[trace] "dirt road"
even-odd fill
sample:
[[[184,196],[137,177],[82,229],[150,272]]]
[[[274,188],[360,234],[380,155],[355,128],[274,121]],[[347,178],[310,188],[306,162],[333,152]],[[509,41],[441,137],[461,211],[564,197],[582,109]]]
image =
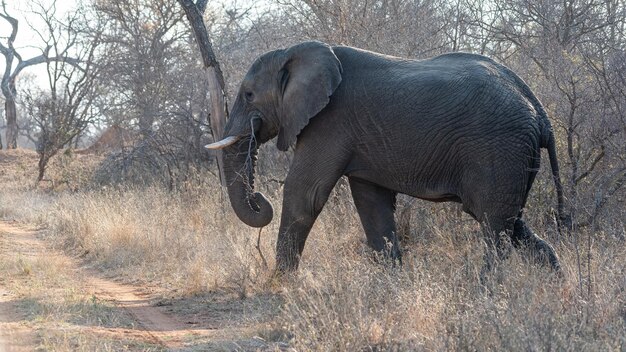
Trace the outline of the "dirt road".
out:
[[[81,268],[74,259],[69,257],[58,251],[47,248],[44,243],[38,238],[36,229],[22,227],[6,222],[0,222],[0,233],[4,233],[2,249],[4,253],[9,251],[23,255],[31,260],[35,260],[41,256],[54,256],[61,257],[74,266],[72,270],[79,272],[84,276],[85,291],[98,299],[114,302],[116,306],[125,310],[134,318],[136,327],[127,331],[112,328],[107,334],[130,334],[135,339],[151,342],[167,349],[178,349],[183,347],[184,339],[190,336],[206,334],[209,330],[191,329],[173,316],[167,315],[158,308],[150,305],[150,298],[141,293],[141,288],[128,285],[123,285],[102,277],[99,273],[92,269]],[[33,333],[24,319],[17,304],[19,298],[0,284],[0,340],[2,344],[0,350],[11,351],[33,350],[36,346]]]
[[[19,297],[5,287],[10,278],[4,277],[0,277],[0,352],[9,351],[30,351],[34,350],[35,344],[34,333],[31,328],[23,321],[24,316],[20,312],[17,304]],[[34,235],[28,231],[17,228],[5,222],[0,222],[0,234],[4,235],[0,244],[0,255],[6,255],[7,253],[17,249],[28,255],[35,255],[35,251],[30,250],[28,238]],[[14,245],[7,243],[3,238],[10,233]]]
[[[30,328],[21,324],[21,317],[14,306],[13,301],[15,297],[8,291],[0,287],[0,352],[11,351],[32,351],[34,346],[33,333]]]
[[[95,324],[85,324],[79,328],[82,333],[119,341],[131,341],[141,350],[180,350],[200,348],[204,350],[253,350],[269,348],[269,345],[249,340],[238,341],[226,338],[222,327],[227,327],[223,320],[216,327],[214,319],[208,318],[190,319],[189,315],[175,313],[161,306],[155,306],[155,299],[142,287],[119,283],[105,277],[98,271],[88,267],[60,251],[49,248],[44,240],[40,239],[37,229],[24,227],[12,222],[0,221],[0,258],[18,257],[16,263],[41,261],[46,258],[46,266],[62,263],[65,271],[69,271],[73,277],[80,277],[81,287],[76,289],[91,300],[107,302],[131,319],[131,323],[124,327]],[[14,280],[20,280],[21,275],[3,275],[0,271],[0,351],[32,351],[43,343],[38,337],[36,324],[30,319],[21,304],[24,298],[19,290],[12,290],[16,285]],[[22,285],[27,292],[29,283]],[[28,266],[20,271],[33,270]],[[211,309],[209,304],[204,309]]]

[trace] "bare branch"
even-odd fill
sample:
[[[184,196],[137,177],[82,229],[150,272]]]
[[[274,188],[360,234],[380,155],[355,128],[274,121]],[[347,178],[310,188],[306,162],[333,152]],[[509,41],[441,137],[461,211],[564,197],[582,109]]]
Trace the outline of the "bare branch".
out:
[[[602,186],[601,184],[596,192],[593,209],[587,218],[580,221],[575,225],[578,227],[585,227],[590,225],[594,222],[613,195],[623,188],[626,184],[626,168],[621,168],[613,173],[604,183]]]
[[[605,146],[601,144],[601,150],[596,156],[589,167],[576,178],[575,179],[573,183],[577,185],[580,181],[587,177],[592,172],[593,172],[598,163],[603,159],[606,154],[605,153]]]

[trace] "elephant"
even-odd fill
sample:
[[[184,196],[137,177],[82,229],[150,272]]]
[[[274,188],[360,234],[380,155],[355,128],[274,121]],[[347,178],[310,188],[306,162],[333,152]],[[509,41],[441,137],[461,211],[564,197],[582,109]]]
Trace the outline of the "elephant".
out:
[[[485,234],[485,271],[490,271],[496,259],[505,259],[510,246],[527,248],[558,273],[561,269],[558,256],[551,245],[532,232],[522,219],[522,212],[540,164],[540,148],[547,148],[558,200],[559,219],[563,219],[563,195],[553,131],[544,108],[525,82],[508,68],[485,56],[467,53],[448,53],[430,59],[418,60],[389,56],[348,46],[333,46],[317,41],[308,41],[264,54],[254,61],[241,83],[221,140],[205,147],[212,149],[221,149],[228,194],[233,209],[240,220],[251,227],[263,227],[273,219],[273,210],[269,201],[254,188],[255,167],[259,146],[276,137],[276,147],[283,152],[293,148],[293,158],[284,183],[282,211],[276,249],[276,273],[285,275],[296,271],[310,230],[338,180],[345,175],[348,179],[352,197],[369,245],[374,251],[383,252],[396,262],[402,259],[394,217],[397,193],[435,202],[457,202],[462,204],[462,209],[481,224]]]

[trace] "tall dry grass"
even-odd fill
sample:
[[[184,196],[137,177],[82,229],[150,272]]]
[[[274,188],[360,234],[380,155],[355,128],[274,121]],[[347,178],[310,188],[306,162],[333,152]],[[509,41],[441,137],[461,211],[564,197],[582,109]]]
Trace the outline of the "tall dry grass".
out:
[[[344,201],[325,211],[304,257],[304,264],[298,280],[286,289],[286,303],[276,326],[291,332],[295,349],[320,351],[335,350],[399,351],[412,350],[596,350],[617,351],[626,349],[626,247],[623,238],[614,232],[576,233],[580,237],[592,236],[593,244],[589,249],[581,245],[577,254],[574,238],[560,238],[548,228],[541,229],[555,245],[563,262],[565,278],[560,280],[549,269],[531,261],[524,251],[513,251],[510,258],[499,264],[486,287],[479,284],[478,275],[483,264],[482,230],[465,216],[460,217],[445,206],[422,205],[408,227],[415,229],[405,241],[404,265],[399,269],[374,261],[363,244],[360,226],[355,216],[334,215],[353,211],[351,203]],[[590,258],[590,269],[583,263],[579,269],[577,257]]]
[[[84,257],[113,275],[154,283],[175,295],[184,296],[219,290],[236,292],[242,299],[252,295],[270,292],[280,295],[284,302],[279,311],[267,312],[270,321],[268,330],[258,332],[267,339],[283,340],[298,350],[380,351],[429,350],[626,350],[626,250],[623,221],[615,217],[609,226],[579,230],[570,236],[558,236],[542,204],[529,208],[529,222],[534,229],[553,243],[562,259],[565,277],[558,279],[548,269],[529,260],[523,251],[513,251],[510,258],[499,264],[485,287],[478,280],[484,249],[481,230],[474,221],[456,212],[454,206],[402,201],[413,208],[400,217],[404,251],[404,266],[396,268],[378,259],[369,251],[345,181],[341,181],[315,225],[308,241],[297,278],[276,284],[270,280],[278,219],[262,231],[260,249],[268,262],[266,267],[256,247],[258,230],[248,228],[236,218],[214,182],[210,181],[172,193],[157,187],[102,189],[49,194],[39,191],[17,192],[11,195],[1,194],[0,212],[21,213],[46,225],[49,240]],[[259,181],[280,215],[280,186],[261,177]],[[532,197],[542,199],[542,189],[537,189]]]
[[[289,342],[299,350],[569,350],[623,350],[626,346],[626,249],[620,237],[595,232],[592,248],[575,248],[573,240],[551,238],[563,260],[565,279],[558,279],[549,270],[527,259],[523,251],[514,251],[509,259],[500,264],[486,288],[479,285],[478,274],[483,263],[482,231],[472,220],[451,214],[442,207],[420,210],[409,228],[423,228],[408,235],[403,267],[393,269],[389,263],[380,262],[368,250],[352,205],[344,196],[347,190],[339,188],[316,224],[307,244],[298,278],[281,286],[286,303],[272,324],[293,338]],[[267,291],[277,225],[275,221],[262,235],[261,250],[270,262],[266,269],[255,247],[257,232],[242,225],[224,204],[216,188],[200,189],[185,193],[175,193],[149,188],[141,190],[115,190],[62,195],[58,198],[45,219],[51,234],[106,269],[131,278],[161,283],[182,295],[203,293],[209,290],[235,290],[241,297]],[[584,259],[579,269],[579,257],[591,259],[591,268],[586,268]]]
[[[51,237],[66,248],[70,248],[108,271],[134,279],[156,282],[186,294],[198,293],[223,288],[239,290],[242,296],[264,276],[259,265],[261,258],[255,257],[256,231],[240,225],[231,212],[214,205],[223,203],[222,196],[216,188],[208,190],[198,189],[181,193],[171,192],[156,188],[128,189],[104,190],[60,195],[48,212],[45,220]],[[269,254],[272,243],[264,243],[264,251]]]

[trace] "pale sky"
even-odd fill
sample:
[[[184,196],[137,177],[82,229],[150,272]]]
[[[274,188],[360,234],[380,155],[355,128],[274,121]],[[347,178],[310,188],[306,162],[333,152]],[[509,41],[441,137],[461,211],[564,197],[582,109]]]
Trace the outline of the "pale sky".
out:
[[[37,14],[32,13],[32,9],[37,7],[32,5],[38,2],[48,5],[54,4],[54,0],[4,0],[7,4],[7,9],[10,15],[19,20],[19,28],[15,45],[24,61],[40,54],[44,45],[42,41],[31,27],[39,28],[43,28],[43,24],[38,18]],[[236,1],[230,0],[213,0],[209,5],[218,8],[222,7],[227,8],[236,4],[242,6],[249,4],[254,6],[255,9],[262,9],[262,5],[265,1],[241,0]],[[66,13],[80,4],[91,0],[56,0],[57,18],[63,19]],[[47,86],[47,79],[45,71],[45,65],[41,64],[40,65],[28,67],[22,71],[22,78],[27,74],[36,75],[36,80],[40,86]],[[4,19],[0,18],[0,39],[5,46],[6,44],[6,38],[10,33],[11,27]],[[4,73],[5,67],[4,57],[0,55],[0,77]]]
[[[41,28],[42,24],[38,19],[37,15],[31,12],[33,1],[19,0],[5,0],[7,5],[7,10],[10,15],[19,21],[17,37],[14,44],[17,49],[18,53],[22,56],[23,60],[27,60],[34,56],[39,55],[44,45],[42,41],[33,30],[29,24],[37,28]],[[58,18],[63,18],[68,11],[75,7],[80,0],[57,0],[56,3]],[[40,83],[45,83],[45,65],[38,65],[25,68],[22,74],[27,73],[35,75]],[[0,40],[6,47],[7,39],[11,32],[11,27],[7,21],[0,17]],[[0,55],[0,76],[5,72],[5,57]],[[50,0],[38,0],[44,4],[49,5],[54,2]],[[17,60],[13,60],[15,65]]]

